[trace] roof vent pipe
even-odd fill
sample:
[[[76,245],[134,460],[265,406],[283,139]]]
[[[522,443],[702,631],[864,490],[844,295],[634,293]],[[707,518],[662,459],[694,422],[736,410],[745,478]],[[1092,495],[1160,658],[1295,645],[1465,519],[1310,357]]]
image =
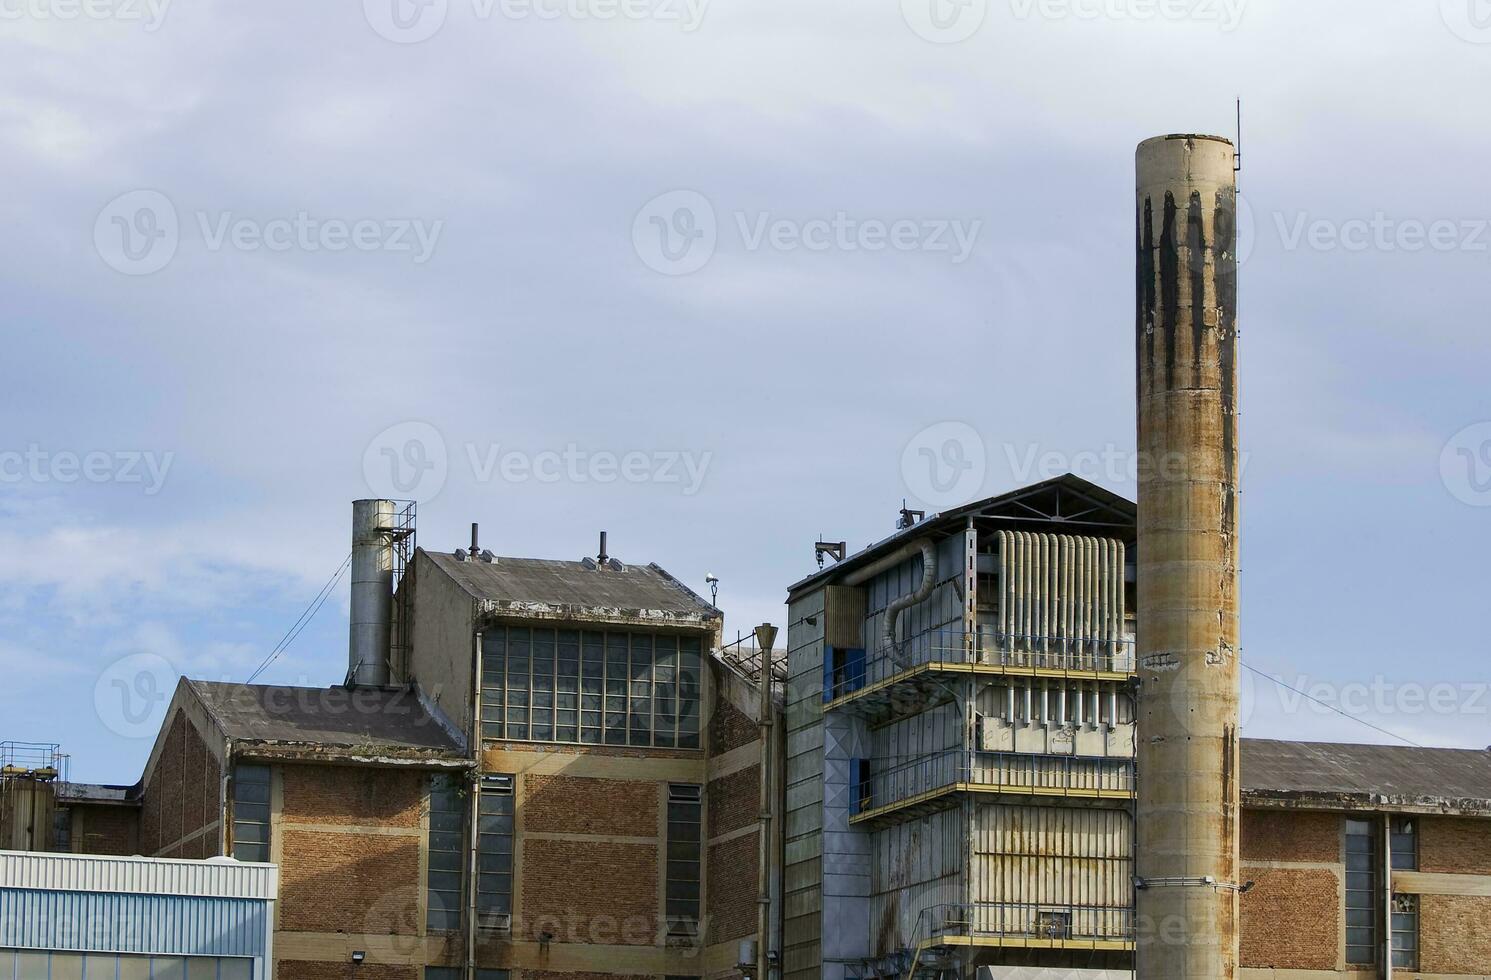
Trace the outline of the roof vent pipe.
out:
[[[603,530],[599,534],[599,551],[597,559],[597,564],[603,569],[606,565],[608,560],[607,547],[607,532]]]
[[[846,576],[843,581],[844,585],[852,587],[863,585],[875,576],[920,553],[922,564],[922,578],[916,590],[892,601],[886,608],[881,643],[888,653],[894,656],[897,620],[902,611],[930,597],[936,581],[937,559],[935,544],[929,537],[910,542],[888,555]]]
[[[395,503],[385,499],[364,499],[353,502],[348,686],[380,687],[389,683],[390,630],[392,609],[394,549],[393,536]]]

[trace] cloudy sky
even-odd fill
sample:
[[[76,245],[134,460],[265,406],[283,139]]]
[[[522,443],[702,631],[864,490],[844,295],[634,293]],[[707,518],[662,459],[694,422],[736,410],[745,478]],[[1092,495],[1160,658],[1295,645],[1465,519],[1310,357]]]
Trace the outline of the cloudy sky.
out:
[[[1491,15],[1483,0],[789,0],[265,0],[0,0],[0,142],[4,424],[0,439],[0,738],[63,742],[77,779],[136,780],[174,674],[243,680],[270,653],[347,555],[350,499],[375,494],[419,497],[419,543],[450,550],[480,521],[484,544],[501,554],[572,558],[592,553],[601,527],[622,560],[658,562],[701,591],[713,571],[731,631],[781,616],[785,585],[809,571],[818,535],[860,546],[890,532],[902,499],[930,510],[1070,469],[1132,497],[1132,148],[1143,137],[1173,131],[1234,132],[1234,98],[1243,97],[1244,656],[1250,664],[1415,742],[1480,747],[1491,743],[1486,605],[1491,514],[1491,333],[1488,324]],[[1250,676],[1247,735],[1385,741],[1386,736]],[[330,685],[345,672],[346,580],[261,680]],[[973,476],[949,490],[902,461],[952,435]],[[155,717],[120,711],[122,682],[131,701],[155,705]]]

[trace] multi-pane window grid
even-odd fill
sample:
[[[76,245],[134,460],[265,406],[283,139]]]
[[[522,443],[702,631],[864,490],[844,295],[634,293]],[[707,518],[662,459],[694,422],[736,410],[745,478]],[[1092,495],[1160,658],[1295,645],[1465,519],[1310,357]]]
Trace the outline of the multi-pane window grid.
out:
[[[269,837],[270,815],[270,766],[240,763],[233,768],[233,857],[240,861],[267,862],[270,858]]]
[[[1392,967],[1413,970],[1418,970],[1419,924],[1419,900],[1417,895],[1395,894],[1392,899],[1391,924]],[[1393,870],[1414,871],[1418,869],[1417,839],[1413,820],[1409,818],[1394,818],[1390,830],[1391,866]]]
[[[485,928],[505,928],[510,924],[514,825],[513,775],[489,775],[483,777],[479,804],[477,908],[479,925]]]
[[[490,739],[685,748],[699,748],[700,714],[701,642],[697,636],[628,632],[493,626],[482,632],[482,735]]]
[[[445,774],[431,776],[428,845],[427,898],[427,928],[433,930],[457,930],[461,923],[464,803],[460,785],[456,778]]]
[[[670,784],[667,817],[667,872],[665,905],[668,937],[697,939],[700,909],[702,793],[698,785]]]
[[[1346,962],[1353,965],[1373,965],[1379,961],[1378,926],[1381,906],[1378,874],[1380,824],[1358,820],[1346,820]]]

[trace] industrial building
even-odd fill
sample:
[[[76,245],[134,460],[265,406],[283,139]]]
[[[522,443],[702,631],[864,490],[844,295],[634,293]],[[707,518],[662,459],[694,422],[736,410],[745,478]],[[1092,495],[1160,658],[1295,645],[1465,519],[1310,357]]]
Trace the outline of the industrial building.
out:
[[[907,978],[1234,980],[1491,977],[1491,752],[1239,739],[1237,351],[1234,152],[1225,139],[1181,134],[1144,141],[1137,153],[1135,379],[1140,474],[1137,504],[1070,474],[927,516],[903,509],[895,534],[857,553],[820,541],[820,569],[788,587],[785,650],[775,651],[775,629],[726,645],[719,611],[660,568],[612,557],[603,533],[596,556],[564,561],[496,556],[478,542],[450,551],[416,548],[413,504],[354,502],[348,672],[328,689],[181,681],[139,783],[85,787],[62,780],[55,746],[1,774],[0,838],[13,848],[275,863],[282,878],[268,963],[283,980],[674,980],[747,975],[756,980]]]
[[[277,886],[274,866],[228,860],[191,861],[0,850],[0,980],[266,980],[270,977],[273,911]]]
[[[273,975],[283,980],[335,978],[431,980],[625,976],[698,977],[735,974],[743,940],[758,930],[758,857],[766,825],[760,805],[762,696],[781,699],[780,687],[751,642],[722,645],[720,612],[655,565],[627,564],[606,553],[571,561],[499,557],[475,545],[442,553],[414,547],[413,505],[361,500],[354,505],[352,621],[346,682],[325,689],[180,680],[140,781],[129,786],[85,786],[18,770],[6,779],[6,800],[37,789],[0,826],[15,847],[199,859],[226,856],[280,867],[280,896],[274,912]]]

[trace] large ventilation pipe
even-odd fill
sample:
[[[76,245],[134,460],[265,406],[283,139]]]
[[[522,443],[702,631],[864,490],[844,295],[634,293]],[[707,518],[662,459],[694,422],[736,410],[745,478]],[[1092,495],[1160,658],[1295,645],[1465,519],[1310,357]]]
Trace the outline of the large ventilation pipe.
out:
[[[1233,144],[1216,136],[1177,135],[1145,140],[1137,149],[1137,431],[1139,448],[1137,590],[1139,705],[1137,848],[1137,980],[1233,980],[1238,961],[1238,690],[1235,172]]]
[[[847,576],[842,584],[852,587],[863,585],[883,572],[918,554],[922,560],[922,575],[919,585],[913,592],[891,601],[885,610],[881,642],[888,655],[894,659],[897,639],[897,620],[904,610],[928,598],[931,594],[936,582],[937,560],[935,543],[929,539],[922,539],[905,544],[890,554]]]
[[[365,499],[353,501],[353,516],[348,684],[354,686],[383,686],[389,683],[390,638],[393,586],[395,503],[384,499]]]

